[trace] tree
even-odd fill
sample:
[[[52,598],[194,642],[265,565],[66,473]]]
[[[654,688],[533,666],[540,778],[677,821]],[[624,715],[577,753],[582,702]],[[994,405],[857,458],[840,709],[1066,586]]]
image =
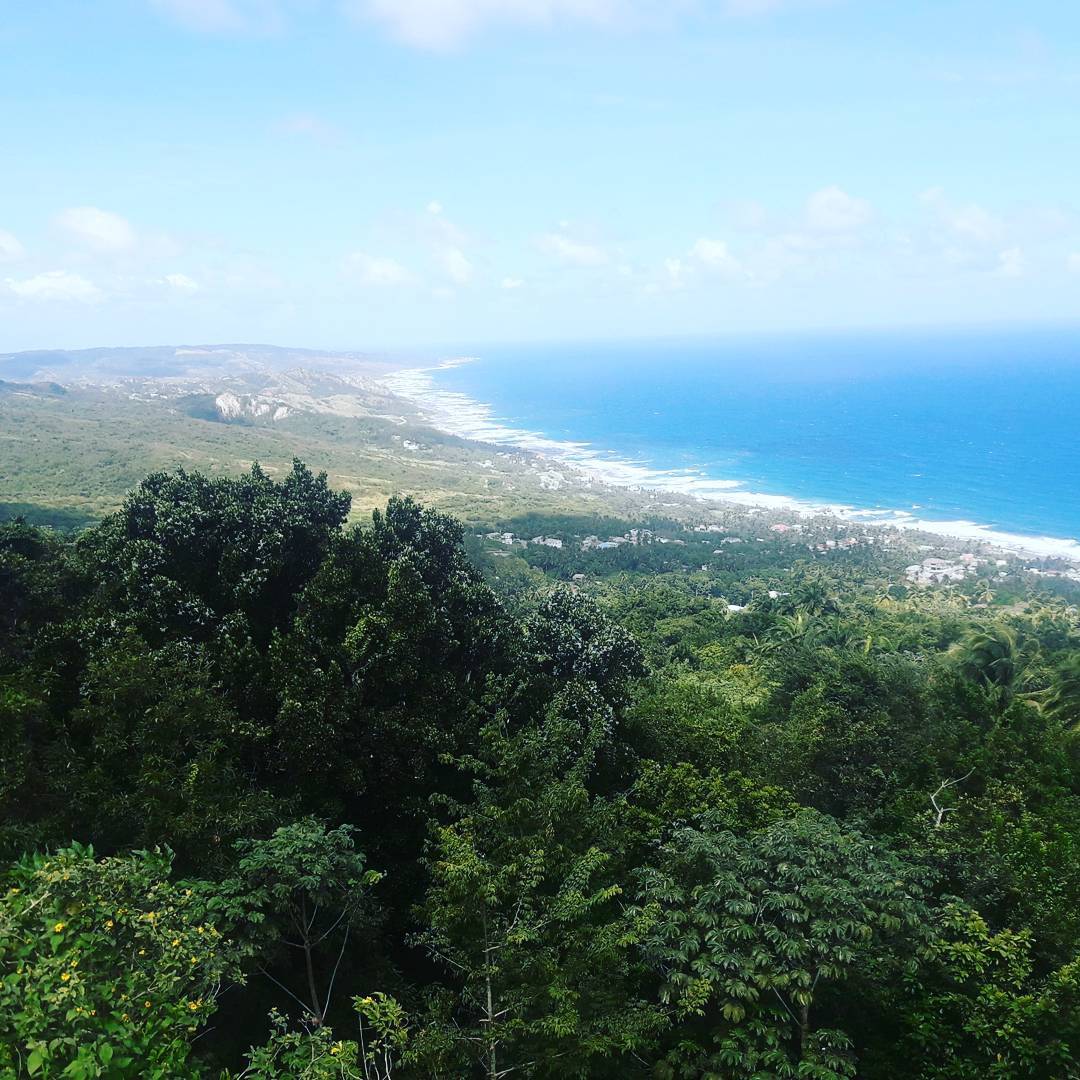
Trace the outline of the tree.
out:
[[[482,729],[475,754],[458,759],[456,766],[472,779],[472,796],[447,804],[450,820],[434,829],[426,861],[431,880],[422,911],[425,928],[418,939],[448,971],[455,993],[449,1015],[431,1026],[444,1068],[456,1076],[472,1072],[489,1080],[510,1076],[543,1078],[625,1076],[630,1054],[648,1043],[659,1018],[635,993],[635,965],[629,949],[630,929],[615,902],[621,894],[612,847],[617,828],[611,804],[590,792],[590,778],[610,748],[615,710],[595,683],[573,673],[590,673],[602,680],[608,696],[621,701],[625,690],[619,683],[637,669],[603,644],[591,659],[587,651],[608,637],[591,611],[588,623],[598,634],[570,637],[587,655],[574,661],[573,648],[544,648],[539,655],[543,670],[568,679],[537,719],[501,710]],[[457,1065],[447,1061],[447,1052],[460,1054]],[[616,635],[615,652],[626,644]],[[446,1039],[447,1028],[460,1037]]]
[[[1048,715],[1062,722],[1073,732],[1080,730],[1080,653],[1070,653],[1056,674],[1047,694],[1041,699],[1041,706]]]
[[[20,519],[0,523],[0,614],[0,674],[17,668],[29,659],[37,632],[51,624],[61,622],[70,615],[70,606],[78,600],[83,585],[61,538],[45,529],[33,526]]]
[[[935,916],[933,936],[923,949],[922,964],[909,983],[910,1000],[901,1006],[909,1030],[889,1075],[931,1080],[1020,1080],[1049,1080],[1076,1075],[1080,1067],[1080,958],[1045,973],[1035,971],[1031,931],[993,930],[977,912],[958,903],[950,903]]]
[[[675,1025],[662,1076],[698,1077],[704,1073],[732,1077],[813,1077],[824,1080],[855,1075],[852,1034],[832,1025],[845,981],[869,973],[927,917],[922,874],[876,843],[822,815],[806,812],[745,838],[707,826],[680,828],[663,850],[660,865],[642,871],[639,904],[651,923],[642,943],[645,953],[660,979],[660,999],[670,1007]],[[824,1024],[815,1023],[815,1010],[823,1013]]]
[[[953,648],[952,653],[961,672],[972,681],[987,688],[1003,709],[1012,699],[1024,665],[1021,645],[1016,634],[1010,628],[996,623],[988,629],[971,631]]]
[[[75,844],[51,854],[27,856],[9,868],[2,877],[0,903],[0,1074],[15,1077],[133,1077],[165,1080],[196,1075],[200,1071],[190,1057],[194,1036],[215,1010],[217,998],[230,982],[242,981],[241,964],[247,950],[231,937],[232,922],[207,906],[214,888],[205,882],[173,882],[170,853],[142,851],[98,861],[91,848]]]
[[[560,588],[549,594],[525,623],[526,647],[531,663],[558,685],[577,679],[591,683],[613,707],[627,704],[632,681],[646,673],[640,647],[632,635],[607,616],[588,597]]]
[[[902,657],[868,655],[861,651],[822,648],[789,653],[773,669],[777,682],[768,707],[768,723],[758,725],[754,755],[804,803],[843,819],[851,815],[880,813],[894,795],[918,780],[934,718],[927,704],[927,670]]]
[[[257,647],[267,643],[273,631],[286,625],[301,589],[319,567],[331,540],[348,516],[350,496],[329,490],[325,474],[313,475],[300,461],[294,461],[291,472],[277,484],[256,464],[249,475],[236,479],[212,478],[182,470],[148,476],[117,513],[81,538],[78,550],[87,570],[98,584],[94,606],[104,615],[125,614],[151,644],[181,636],[203,641],[220,631],[227,621],[242,627]]]
[[[237,843],[238,858],[235,874],[222,885],[222,908],[245,911],[255,926],[255,936],[264,954],[273,946],[296,952],[302,960],[301,973],[297,981],[304,989],[291,989],[264,964],[259,970],[303,1007],[306,1019],[314,1028],[325,1024],[331,1007],[336,980],[351,934],[370,913],[370,889],[382,878],[379,873],[365,868],[365,856],[355,848],[351,827],[343,826],[330,830],[311,818],[280,827],[266,840],[243,840]],[[291,963],[278,973],[286,977],[286,970],[298,966]]]

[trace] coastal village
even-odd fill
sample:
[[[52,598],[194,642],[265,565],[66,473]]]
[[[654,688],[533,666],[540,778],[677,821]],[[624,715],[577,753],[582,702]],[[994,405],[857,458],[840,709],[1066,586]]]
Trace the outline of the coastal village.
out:
[[[1080,567],[1061,559],[1035,558],[981,544],[965,552],[899,529],[877,526],[856,526],[825,515],[807,520],[780,519],[774,511],[747,515],[744,509],[739,515],[724,516],[724,521],[663,521],[609,533],[597,528],[581,534],[570,530],[526,536],[508,528],[475,535],[488,556],[504,560],[514,554],[551,572],[560,572],[574,586],[625,569],[679,570],[685,573],[725,572],[741,565],[750,570],[767,551],[790,550],[793,561],[810,560],[859,559],[859,549],[871,548],[891,553],[897,567],[897,579],[909,589],[959,590],[968,595],[1009,594],[1009,582],[1033,584],[1038,580],[1080,583]],[[732,616],[745,611],[752,597],[748,595],[726,605]],[[776,589],[760,588],[754,596],[776,600],[787,594]]]

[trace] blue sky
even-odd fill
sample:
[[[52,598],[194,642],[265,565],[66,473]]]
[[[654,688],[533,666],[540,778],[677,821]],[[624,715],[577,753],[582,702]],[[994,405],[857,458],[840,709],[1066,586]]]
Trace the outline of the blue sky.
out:
[[[1080,5],[1047,0],[414,0],[38,0],[6,4],[0,29],[0,348],[247,340],[356,349],[570,338],[607,338],[861,326],[1074,320],[1080,299]]]

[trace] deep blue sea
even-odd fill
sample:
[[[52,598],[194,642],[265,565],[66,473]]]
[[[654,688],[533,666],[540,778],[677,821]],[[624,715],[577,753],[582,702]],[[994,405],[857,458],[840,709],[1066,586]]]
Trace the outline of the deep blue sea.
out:
[[[969,521],[1010,533],[1068,538],[1080,537],[1080,329],[1001,330],[822,334],[738,339],[489,348],[477,351],[473,361],[427,373],[433,388],[489,406],[489,421],[556,440],[587,444],[598,453],[683,477],[739,483],[737,490],[865,509],[905,512],[925,521]]]

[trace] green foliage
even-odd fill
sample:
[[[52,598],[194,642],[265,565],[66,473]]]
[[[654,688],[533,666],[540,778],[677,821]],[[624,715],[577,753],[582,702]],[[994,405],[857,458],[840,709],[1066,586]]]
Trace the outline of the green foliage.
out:
[[[556,590],[542,601],[535,615],[525,622],[526,647],[541,670],[557,682],[581,680],[594,684],[612,704],[624,704],[627,699],[631,680],[646,673],[639,646],[627,632],[607,617],[584,596],[565,590]]]
[[[239,978],[242,952],[226,936],[229,926],[207,910],[208,884],[170,881],[170,855],[145,851],[96,861],[92,849],[75,845],[52,854],[26,857],[4,873],[0,909],[0,1073],[21,1077],[125,1077],[170,1078],[202,1074],[190,1057],[194,1034],[209,1018],[227,981]]]
[[[1074,732],[1080,730],[1080,654],[1074,653],[1066,657],[1050,688],[1043,705],[1049,715],[1060,720]]]
[[[121,511],[84,536],[80,546],[98,584],[94,605],[111,612],[127,611],[143,637],[152,642],[182,636],[201,641],[218,630],[227,617],[239,618],[254,643],[266,643],[271,633],[286,623],[298,592],[319,567],[331,537],[348,516],[349,496],[329,491],[325,474],[317,477],[295,460],[292,471],[278,484],[255,465],[248,476],[233,480],[178,472],[153,474],[126,500]]]
[[[251,1048],[247,1056],[247,1066],[238,1073],[225,1072],[221,1080],[357,1080],[360,1076],[367,1080],[360,1051],[356,1043],[337,1040],[330,1028],[317,1026],[298,1030],[290,1028],[286,1019],[275,1010],[270,1016],[272,1035],[263,1045]]]
[[[391,1080],[396,1066],[408,1053],[410,1035],[405,1012],[401,1006],[393,997],[381,992],[377,992],[371,995],[354,998],[354,1006],[360,1018],[360,1039],[363,1073],[365,1080]]]
[[[496,545],[406,498],[393,498],[362,527],[347,528],[348,499],[297,463],[229,479],[184,472],[154,474],[104,523],[70,539],[16,521],[0,529],[0,844],[8,858],[0,957],[0,1074],[58,1076],[362,1077],[366,1080],[628,1078],[1046,1078],[1080,1075],[1076,940],[1080,939],[1080,758],[1075,733],[1080,623],[1066,579],[1027,578],[1015,565],[991,583],[927,588],[896,584],[910,559],[905,540],[831,547],[844,533],[831,519],[761,537],[768,519],[699,508],[697,529],[647,508],[638,522],[658,539],[599,551],[581,548],[582,534],[624,532],[597,495],[596,513],[519,517],[504,503],[492,525],[565,539],[563,549]],[[209,424],[228,445],[264,445],[269,428]],[[172,849],[188,884],[175,884],[159,847]],[[92,841],[104,860],[69,841]]]
[[[815,1077],[824,1080],[855,1075],[851,1035],[832,1026],[827,997],[857,973],[865,976],[903,967],[897,954],[928,915],[923,875],[874,842],[819,815],[805,813],[745,838],[709,827],[679,829],[664,850],[661,866],[643,872],[639,900],[652,922],[644,940],[645,952],[662,976],[660,999],[671,1004],[676,1024],[676,1048],[668,1059],[674,1075],[698,1075],[694,1070],[745,1078],[762,1075]],[[813,1023],[814,1011],[824,996],[824,1024]]]
[[[351,934],[367,914],[369,890],[382,878],[380,873],[365,869],[365,856],[354,848],[351,826],[330,830],[310,818],[279,828],[266,840],[239,840],[235,875],[224,882],[220,890],[222,907],[244,910],[265,950],[278,943],[300,954],[304,990],[295,993],[274,979],[305,1011],[307,1021],[317,1027],[325,1022],[331,1006],[334,982]]]
[[[1047,973],[1035,972],[1030,931],[992,931],[980,914],[958,904],[949,904],[937,915],[933,939],[927,948],[926,963],[908,1006],[910,1068],[902,1074],[925,1080],[975,1080],[982,1078],[1054,1078],[1074,1075],[1080,1059],[1080,958]]]
[[[592,681],[571,678],[550,704],[540,722],[512,729],[500,715],[482,730],[477,755],[458,764],[475,777],[471,799],[450,804],[451,822],[434,830],[427,859],[431,880],[423,911],[426,929],[418,939],[446,969],[455,992],[448,1016],[430,1018],[431,1032],[415,1051],[425,1067],[439,1071],[469,1068],[492,1080],[512,1071],[535,1077],[597,1076],[648,1042],[659,1021],[658,1013],[634,994],[632,936],[617,903],[623,889],[615,882],[611,807],[589,792],[589,782],[612,737],[612,708]],[[618,677],[629,678],[636,669],[624,661],[616,668],[607,661],[579,666],[603,682],[608,695],[618,701],[625,694]],[[608,641],[600,614],[588,611],[588,623],[600,641]],[[551,649],[539,654],[542,666],[550,663]]]

